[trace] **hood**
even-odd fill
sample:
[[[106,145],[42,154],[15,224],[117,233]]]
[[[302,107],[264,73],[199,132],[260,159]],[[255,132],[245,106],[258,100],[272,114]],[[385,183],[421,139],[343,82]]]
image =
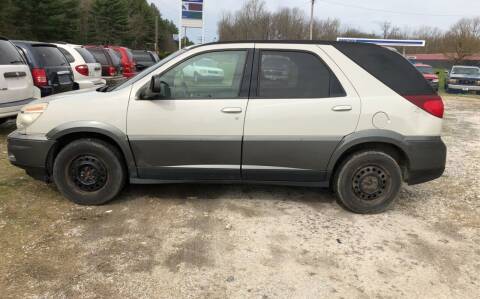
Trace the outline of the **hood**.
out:
[[[80,96],[84,96],[87,94],[97,94],[96,88],[87,88],[89,89],[84,89],[71,91],[53,95],[42,98],[43,102],[49,102],[66,98],[72,98],[72,96],[76,97]]]
[[[435,74],[423,74],[424,78],[428,80],[438,79],[438,76]]]

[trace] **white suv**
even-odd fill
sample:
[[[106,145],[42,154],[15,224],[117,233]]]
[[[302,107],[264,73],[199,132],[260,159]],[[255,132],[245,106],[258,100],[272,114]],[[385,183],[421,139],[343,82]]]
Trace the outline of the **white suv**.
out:
[[[22,106],[29,103],[35,98],[40,98],[40,91],[34,86],[33,81],[29,67],[15,46],[7,39],[0,37],[0,124],[6,121],[8,118],[16,116]]]
[[[346,208],[357,213],[373,213],[385,210],[395,199],[403,182],[414,184],[425,182],[441,176],[445,168],[446,148],[440,137],[444,103],[413,65],[397,53],[375,45],[329,42],[279,42],[212,43],[179,51],[117,87],[50,97],[26,106],[17,119],[18,129],[8,137],[8,149],[10,162],[23,168],[33,177],[53,181],[64,196],[78,204],[102,204],[114,198],[122,189],[125,183],[180,183],[184,182],[280,184],[323,187],[331,187]],[[197,81],[185,78],[185,70],[208,58],[224,73],[223,80]]]
[[[58,48],[65,56],[70,64],[74,74],[74,81],[79,85],[79,89],[92,88],[98,88],[103,86],[107,83],[102,77],[102,71],[101,64],[97,62],[93,55],[86,49],[79,45],[60,43],[55,44]]]

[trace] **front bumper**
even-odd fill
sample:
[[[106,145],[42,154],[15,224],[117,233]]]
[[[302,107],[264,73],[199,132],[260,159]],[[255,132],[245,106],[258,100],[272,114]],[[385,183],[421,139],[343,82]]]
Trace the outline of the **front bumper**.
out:
[[[445,170],[447,150],[446,146],[440,137],[433,137],[427,138],[423,137],[418,139],[414,138],[407,139],[408,149],[409,167],[408,176],[406,181],[410,185],[418,184],[433,180],[441,176]]]
[[[48,139],[43,135],[26,135],[22,134],[17,131],[14,131],[7,137],[8,158],[11,163],[16,166],[26,170],[27,174],[36,179],[47,181],[49,180],[49,175],[47,169],[49,153],[54,146],[56,142]]]
[[[480,86],[474,85],[464,85],[452,84],[448,84],[448,89],[453,90],[464,91],[466,92],[471,91],[480,91]]]

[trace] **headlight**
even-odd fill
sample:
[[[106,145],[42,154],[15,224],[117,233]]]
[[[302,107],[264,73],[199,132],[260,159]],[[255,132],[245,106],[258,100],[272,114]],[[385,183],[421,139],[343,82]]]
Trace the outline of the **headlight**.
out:
[[[459,83],[458,82],[458,80],[456,79],[450,79],[449,78],[448,83],[453,84]]]
[[[40,103],[36,104],[33,104],[24,106],[21,110],[17,117],[17,128],[20,130],[25,129],[33,123],[46,109],[48,105],[48,103]]]

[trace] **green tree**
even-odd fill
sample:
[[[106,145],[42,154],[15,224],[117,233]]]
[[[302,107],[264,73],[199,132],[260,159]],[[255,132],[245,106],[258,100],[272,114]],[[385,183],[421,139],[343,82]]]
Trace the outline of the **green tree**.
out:
[[[128,8],[126,0],[118,0],[114,1],[108,0],[94,0],[89,12],[88,27],[89,27],[88,34],[88,41],[91,42],[101,44],[122,44],[128,35],[127,36],[128,24]]]

